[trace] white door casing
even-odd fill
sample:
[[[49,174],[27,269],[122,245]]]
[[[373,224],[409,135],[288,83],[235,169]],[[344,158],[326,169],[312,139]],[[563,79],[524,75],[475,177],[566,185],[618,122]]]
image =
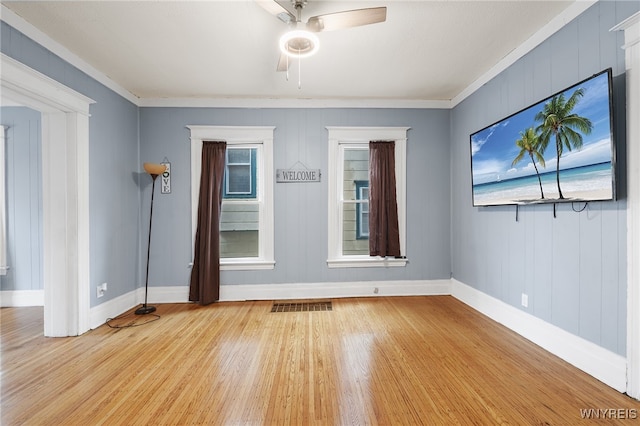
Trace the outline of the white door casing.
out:
[[[627,318],[627,394],[636,399],[640,399],[640,124],[638,120],[640,116],[640,11],[611,29],[611,31],[624,31],[625,43],[622,47],[625,51],[626,85],[627,167]]]
[[[89,330],[90,298],[89,215],[89,107],[94,101],[5,55],[0,54],[2,97],[41,112],[42,116],[43,235],[44,326],[44,336],[58,337],[79,335]]]

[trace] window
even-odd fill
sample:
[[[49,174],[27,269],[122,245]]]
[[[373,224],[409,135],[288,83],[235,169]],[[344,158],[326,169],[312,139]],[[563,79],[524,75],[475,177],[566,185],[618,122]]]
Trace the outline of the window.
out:
[[[329,196],[328,204],[329,208],[328,265],[333,268],[340,267],[361,267],[402,266],[406,265],[406,259],[394,259],[369,256],[369,184],[368,180],[369,168],[369,142],[373,140],[395,140],[396,176],[396,184],[401,251],[405,254],[406,242],[406,134],[408,127],[328,127],[329,141],[329,167],[328,174]]]
[[[239,148],[231,146],[227,148],[226,153],[225,172],[224,193],[223,197],[226,199],[237,198],[256,198],[256,174],[257,170],[256,163],[257,148]]]
[[[227,143],[222,206],[220,224],[220,258],[222,270],[268,269],[274,268],[273,197],[273,182],[266,177],[273,175],[273,164],[272,151],[274,127],[191,126],[187,126],[191,130],[192,198],[192,248],[195,237],[201,167],[202,141],[219,140]]]
[[[262,150],[259,145],[241,143],[227,146],[226,153],[225,172],[223,186],[223,197],[220,224],[220,257],[229,259],[252,258],[260,257],[259,237],[260,213],[260,200],[258,196],[258,181],[257,177],[258,169],[257,161]]]
[[[220,255],[221,259],[259,258],[259,248],[259,221],[260,205],[257,195],[257,161],[259,148],[248,144],[234,144],[226,148],[225,172],[223,186],[223,197],[220,224]]]
[[[360,180],[361,181],[355,181],[356,193],[356,239],[366,239],[368,242],[369,232],[369,182]]]

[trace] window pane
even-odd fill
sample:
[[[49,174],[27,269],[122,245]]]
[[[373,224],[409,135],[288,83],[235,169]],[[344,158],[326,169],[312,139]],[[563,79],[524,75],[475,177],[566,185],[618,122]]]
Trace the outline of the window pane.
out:
[[[357,201],[359,201],[356,207],[356,224],[357,228],[356,235],[356,239],[367,239],[369,235],[369,181],[355,181]]]
[[[224,199],[245,199],[249,198],[254,199],[257,197],[257,148],[228,148],[226,156],[225,185]]]
[[[220,254],[221,258],[258,257],[259,253],[258,238],[259,240],[259,220],[258,216],[259,206],[257,203],[239,203],[223,202],[222,209],[220,227]]]
[[[244,258],[259,257],[259,203],[243,201],[249,199],[256,199],[257,173],[256,167],[257,163],[257,148],[228,148],[225,179],[226,189],[222,209],[220,228],[220,244],[221,258]],[[234,200],[244,200],[239,202]]]
[[[368,200],[369,198],[369,191],[368,182],[365,184],[368,186],[361,186],[359,189],[359,195],[358,199],[364,200]],[[367,210],[368,212],[368,208],[367,206]]]
[[[227,151],[227,164],[249,164],[251,156],[250,155],[251,149],[243,149],[229,148]]]
[[[344,152],[344,165],[343,200],[353,200],[357,199],[356,192],[356,181],[364,183],[368,182],[369,170],[369,152],[368,147],[365,149],[354,149],[346,148]],[[368,186],[368,184],[363,184],[363,186]]]
[[[361,148],[345,148],[344,152],[343,187],[343,219],[343,255],[369,255],[368,234],[368,188],[369,166],[369,153],[368,146]]]
[[[357,218],[358,203],[343,203],[343,232],[342,239],[343,255],[369,255],[368,224],[368,213],[367,216],[367,224],[366,222],[367,235],[359,237],[357,230],[359,224]]]
[[[364,212],[360,215],[359,232],[359,238],[362,239],[366,238],[368,241],[369,231],[369,214],[368,212]],[[368,202],[367,205],[368,207]]]
[[[251,194],[251,165],[235,165],[229,164],[227,167],[228,172],[227,177],[227,193],[232,194]]]

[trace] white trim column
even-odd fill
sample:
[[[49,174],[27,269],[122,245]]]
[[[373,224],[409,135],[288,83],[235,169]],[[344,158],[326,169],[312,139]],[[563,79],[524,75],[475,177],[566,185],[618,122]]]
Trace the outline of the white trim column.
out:
[[[636,399],[640,399],[640,123],[638,117],[640,117],[640,11],[614,27],[612,31],[624,30],[625,39],[625,57],[626,79],[626,111],[627,136],[626,140],[627,154],[627,277],[628,282],[627,305],[627,394]]]
[[[6,181],[5,158],[5,137],[6,127],[0,124],[0,275],[6,275],[8,267],[7,262],[7,246],[6,223]]]
[[[3,98],[42,112],[43,242],[44,319],[44,335],[51,337],[74,336],[88,331],[90,327],[90,307],[89,286],[90,272],[88,163],[89,159],[89,107],[94,101],[82,95],[5,55],[0,54],[1,64],[0,84]]]

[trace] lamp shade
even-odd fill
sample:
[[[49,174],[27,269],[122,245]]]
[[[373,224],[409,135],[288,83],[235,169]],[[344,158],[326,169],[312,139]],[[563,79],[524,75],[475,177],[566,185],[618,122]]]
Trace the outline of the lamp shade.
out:
[[[144,169],[148,174],[153,175],[159,175],[165,172],[166,170],[166,165],[162,164],[152,163],[144,163],[143,165]]]

